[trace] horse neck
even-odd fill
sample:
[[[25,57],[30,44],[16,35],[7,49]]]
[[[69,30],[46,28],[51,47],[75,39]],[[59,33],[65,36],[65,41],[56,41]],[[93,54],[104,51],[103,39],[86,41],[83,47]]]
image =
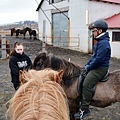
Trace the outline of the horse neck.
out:
[[[26,27],[24,30],[26,34],[27,30],[30,34],[31,31],[31,28]]]
[[[62,69],[64,71],[62,79],[65,80],[72,80],[78,77],[79,77],[81,71],[81,67],[79,67],[79,66],[67,61],[63,59],[61,59],[57,57],[53,56],[49,56],[47,60],[46,61],[47,67],[49,67],[55,70],[61,70]]]
[[[63,64],[60,66],[63,68],[65,68],[64,73],[64,74],[63,78],[67,78],[68,77],[70,79],[74,78],[79,77],[81,70],[81,68],[79,66],[65,60],[63,60]],[[63,65],[63,66],[62,67],[62,65]]]

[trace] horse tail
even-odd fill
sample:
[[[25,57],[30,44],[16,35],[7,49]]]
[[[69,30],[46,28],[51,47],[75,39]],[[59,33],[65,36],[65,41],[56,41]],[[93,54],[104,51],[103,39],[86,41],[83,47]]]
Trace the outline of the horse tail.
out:
[[[32,30],[33,36],[34,36],[34,40],[38,39],[36,37],[36,30]]]
[[[10,40],[6,40],[6,51],[9,56],[10,54]]]
[[[13,36],[13,30],[11,28],[11,36]]]

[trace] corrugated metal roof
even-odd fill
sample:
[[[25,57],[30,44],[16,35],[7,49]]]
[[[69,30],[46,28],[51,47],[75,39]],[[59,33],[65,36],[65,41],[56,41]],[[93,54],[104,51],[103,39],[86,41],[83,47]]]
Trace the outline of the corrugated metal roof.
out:
[[[117,14],[116,14],[106,19],[105,19],[108,24],[108,27],[111,28],[120,28],[120,13],[119,13]]]
[[[100,0],[100,1],[113,3],[119,3],[120,5],[120,0]]]

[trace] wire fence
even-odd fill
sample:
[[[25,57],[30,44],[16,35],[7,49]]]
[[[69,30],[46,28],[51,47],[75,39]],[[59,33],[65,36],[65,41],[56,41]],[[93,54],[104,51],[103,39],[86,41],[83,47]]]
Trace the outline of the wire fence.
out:
[[[48,45],[49,47],[52,46],[68,49],[79,50],[80,44],[80,40],[79,36],[77,37],[62,37],[56,36],[52,37],[48,36],[45,36],[45,38],[44,42],[42,37],[38,37],[39,35],[37,34],[38,41],[39,39],[41,42],[39,46],[41,50],[43,49],[47,49]],[[0,58],[5,59],[6,59],[8,54],[7,51],[12,48],[13,48],[13,45],[14,43],[10,41],[9,46],[10,44],[10,48],[6,46],[8,45],[7,44],[6,41],[12,38],[13,39],[17,39],[18,37],[16,37],[15,33],[12,37],[11,34],[10,30],[5,30],[7,31],[0,31],[0,41],[1,39],[0,48]],[[29,44],[33,44],[34,43],[30,41],[29,43],[28,39],[30,39],[30,37],[28,33],[27,33],[25,37],[26,39],[26,41],[24,41],[24,45],[26,46],[29,46]],[[24,39],[24,35],[22,34],[19,35],[20,40],[21,39]],[[34,44],[31,48],[31,49],[35,49],[35,45]],[[26,47],[26,48],[27,49],[29,47]]]

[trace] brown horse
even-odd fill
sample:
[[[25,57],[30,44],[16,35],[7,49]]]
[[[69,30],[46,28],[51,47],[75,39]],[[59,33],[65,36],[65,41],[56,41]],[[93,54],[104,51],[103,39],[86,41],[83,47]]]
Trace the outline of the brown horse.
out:
[[[10,40],[6,40],[6,52],[9,56],[10,54]],[[2,40],[0,38],[0,49],[2,45]]]
[[[67,103],[67,98],[65,93],[62,87],[57,83],[60,83],[62,77],[61,76],[63,72],[64,71],[60,71],[58,72],[50,69],[46,69],[40,71],[30,70],[27,72],[22,72],[21,70],[20,75],[21,85],[19,89],[18,89],[13,97],[10,101],[10,105],[8,110],[7,113],[8,117],[9,115],[10,120],[70,120],[69,115],[69,111]]]
[[[81,67],[65,60],[57,57],[52,54],[40,53],[35,59],[33,64],[33,68],[37,70],[40,70],[46,68],[51,68],[55,70],[58,70],[63,69],[64,73],[63,74],[63,80],[61,84],[64,89],[67,96],[69,100],[69,104],[71,113],[71,120],[73,117],[74,113],[78,111],[79,105],[79,100],[80,100],[79,96],[81,96],[81,92],[79,95],[78,92],[78,88],[77,90],[78,84],[78,80],[81,73]],[[95,93],[93,98],[91,102],[92,107],[93,106],[100,107],[105,107],[110,105],[116,102],[120,102],[120,70],[116,70],[118,71],[114,71],[110,73],[109,74],[109,80],[105,82],[100,82],[97,84]]]

